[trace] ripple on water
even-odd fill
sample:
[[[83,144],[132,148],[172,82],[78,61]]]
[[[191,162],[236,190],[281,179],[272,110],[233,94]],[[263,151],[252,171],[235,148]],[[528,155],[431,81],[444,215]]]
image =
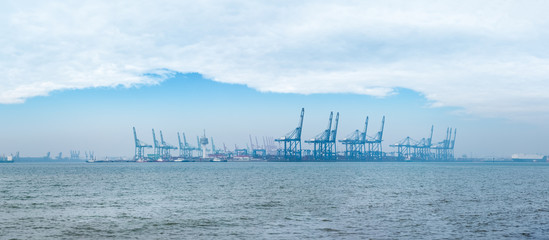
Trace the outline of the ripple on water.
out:
[[[549,180],[549,164],[536,164],[376,163],[237,163],[215,164],[206,163],[122,164],[14,164],[8,168],[0,165],[0,176],[7,181],[0,181],[0,234],[7,239],[177,239],[186,238],[209,239],[215,238],[278,239],[355,239],[359,238],[390,239],[446,239],[509,238],[513,239],[544,238],[549,235],[549,198],[546,184]]]

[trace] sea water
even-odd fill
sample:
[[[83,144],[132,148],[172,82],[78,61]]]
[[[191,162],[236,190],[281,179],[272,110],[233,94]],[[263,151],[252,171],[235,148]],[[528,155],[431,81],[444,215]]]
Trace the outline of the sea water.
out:
[[[288,163],[276,162],[237,163],[233,162],[207,163],[74,163],[66,164],[28,163],[0,164],[0,239],[426,239],[549,239],[549,163]]]

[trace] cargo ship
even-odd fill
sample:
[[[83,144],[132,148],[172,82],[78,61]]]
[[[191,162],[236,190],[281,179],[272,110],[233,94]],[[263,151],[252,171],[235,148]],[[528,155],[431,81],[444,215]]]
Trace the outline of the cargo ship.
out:
[[[513,154],[512,157],[512,161],[517,162],[548,162],[548,157],[543,155],[535,154]]]

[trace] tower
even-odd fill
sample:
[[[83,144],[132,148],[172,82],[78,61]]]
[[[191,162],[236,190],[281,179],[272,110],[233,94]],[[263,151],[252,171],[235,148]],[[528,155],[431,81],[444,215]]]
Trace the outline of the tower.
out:
[[[209,141],[205,134],[205,130],[204,129],[204,133],[203,137],[200,138],[200,143],[202,147],[203,154],[202,158],[206,158],[207,157],[206,154],[206,146],[208,145]]]

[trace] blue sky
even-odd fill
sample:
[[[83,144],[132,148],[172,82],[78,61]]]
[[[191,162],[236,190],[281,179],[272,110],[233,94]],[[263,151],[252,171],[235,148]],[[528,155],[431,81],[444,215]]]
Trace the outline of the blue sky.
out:
[[[390,1],[216,1],[118,1],[96,0],[72,2],[29,1],[3,1],[0,6],[0,108],[4,116],[0,153],[19,151],[34,154],[89,148],[108,155],[127,155],[128,147],[116,146],[127,141],[126,130],[135,125],[140,133],[149,137],[150,128],[163,129],[175,141],[176,131],[184,131],[196,136],[203,128],[229,145],[244,144],[249,133],[276,137],[294,128],[300,107],[307,108],[305,136],[313,136],[324,128],[330,111],[341,111],[341,136],[359,127],[368,114],[374,128],[383,114],[387,116],[387,144],[408,136],[420,138],[427,134],[431,124],[435,124],[435,134],[440,139],[447,126],[459,128],[457,152],[507,156],[512,153],[546,153],[547,144],[543,137],[549,133],[545,123],[549,120],[549,62],[547,1]]]

